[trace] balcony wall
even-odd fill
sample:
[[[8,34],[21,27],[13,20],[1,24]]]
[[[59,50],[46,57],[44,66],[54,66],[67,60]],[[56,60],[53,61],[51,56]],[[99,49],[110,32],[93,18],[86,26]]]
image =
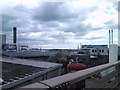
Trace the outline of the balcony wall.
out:
[[[53,88],[57,88],[61,90],[63,90],[64,87],[65,89],[74,88],[76,90],[76,89],[93,88],[115,88],[120,80],[120,61],[116,61],[118,62],[115,62],[111,64],[106,64],[94,67],[79,71],[73,73],[69,73],[65,75],[60,76],[46,80],[42,81],[29,85],[22,87],[23,88],[36,88],[45,89],[50,88],[48,89]],[[103,74],[104,73],[106,74]]]

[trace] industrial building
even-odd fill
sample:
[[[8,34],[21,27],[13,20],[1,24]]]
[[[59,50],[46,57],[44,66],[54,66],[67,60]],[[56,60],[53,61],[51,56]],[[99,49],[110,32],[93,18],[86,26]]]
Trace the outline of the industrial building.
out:
[[[83,48],[79,49],[83,51],[87,49],[91,56],[92,55],[108,55],[109,53],[108,45],[82,45],[82,47]]]
[[[40,57],[44,58],[48,58],[49,56],[53,56],[55,54],[59,52],[64,52],[65,54],[69,54],[71,51],[73,55],[73,50],[68,50],[64,49],[66,50],[58,49],[50,49],[52,50],[47,49],[43,49],[39,48],[41,49],[35,48],[29,48],[29,46],[25,45],[19,45],[17,42],[17,27],[13,27],[13,31],[12,29],[13,33],[13,43],[11,44],[5,44],[3,48],[2,46],[3,51],[3,55],[10,57],[23,58],[40,58]]]

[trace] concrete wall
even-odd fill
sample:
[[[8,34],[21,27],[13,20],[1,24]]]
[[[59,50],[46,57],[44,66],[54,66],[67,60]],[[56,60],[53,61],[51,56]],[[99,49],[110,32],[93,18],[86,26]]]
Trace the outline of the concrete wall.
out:
[[[118,60],[118,45],[116,44],[111,44],[109,47],[109,63],[112,63]]]

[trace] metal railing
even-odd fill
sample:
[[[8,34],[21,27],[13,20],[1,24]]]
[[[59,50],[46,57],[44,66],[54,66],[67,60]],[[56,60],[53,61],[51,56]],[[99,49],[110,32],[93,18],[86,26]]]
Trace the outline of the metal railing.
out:
[[[16,77],[13,79],[10,80],[12,81],[8,81],[2,82],[5,84],[0,85],[0,88],[4,89],[8,89],[13,88],[20,85],[21,84],[25,83],[30,80],[31,80],[31,83],[33,79],[34,81],[37,77],[38,80],[38,77],[40,81],[41,79],[44,80],[54,77],[60,75],[59,71],[60,73],[59,68],[62,66],[60,65],[57,66],[53,67],[40,71],[32,72],[24,75],[20,77]],[[53,75],[52,73],[56,72],[54,71],[57,71],[56,74]]]
[[[46,80],[42,81],[26,86],[22,87],[23,88],[39,88],[44,89],[57,88],[61,90],[64,88],[66,89],[73,88],[76,90],[76,89],[93,88],[103,88],[101,89],[108,88],[116,88],[117,84],[120,80],[120,61],[116,61],[118,62],[115,62],[111,64],[106,64],[94,67],[79,71],[72,73],[70,73],[60,76]]]

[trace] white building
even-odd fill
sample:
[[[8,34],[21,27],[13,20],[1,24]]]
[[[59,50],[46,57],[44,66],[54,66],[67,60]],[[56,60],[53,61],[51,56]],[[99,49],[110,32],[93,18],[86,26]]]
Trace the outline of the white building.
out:
[[[90,50],[90,54],[93,55],[108,55],[108,51],[109,53],[108,48],[91,48]]]
[[[90,55],[108,55],[109,51],[108,47],[106,46],[108,45],[82,45],[82,49],[89,49],[90,51]]]

